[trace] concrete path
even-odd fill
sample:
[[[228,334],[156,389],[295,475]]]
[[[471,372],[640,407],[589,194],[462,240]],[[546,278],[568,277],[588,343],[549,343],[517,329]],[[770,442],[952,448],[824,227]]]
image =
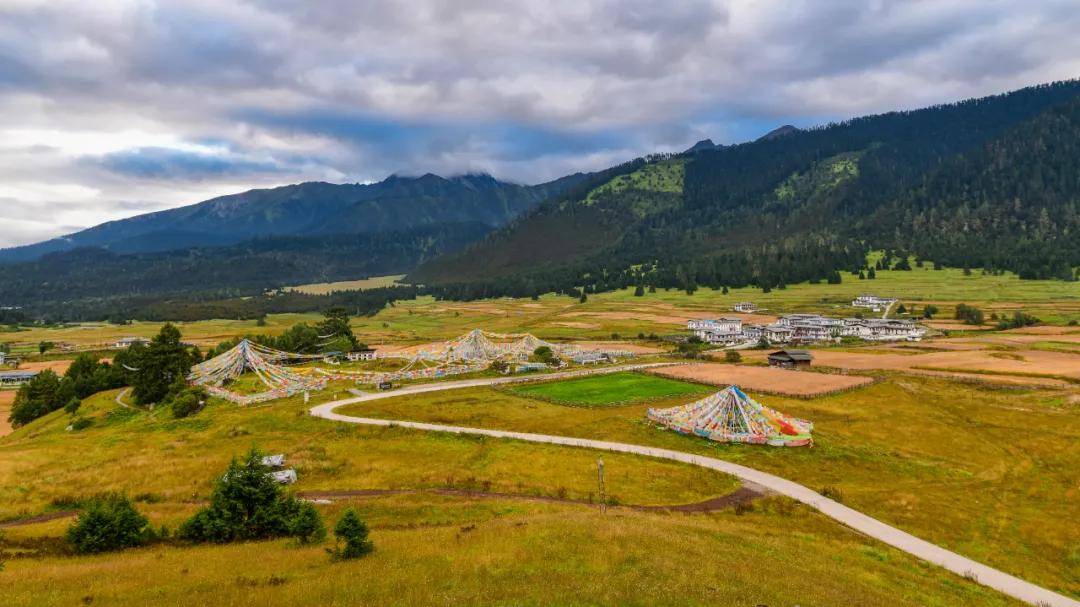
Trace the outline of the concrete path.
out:
[[[356,417],[334,413],[335,409],[345,405],[419,393],[559,378],[653,367],[671,363],[655,363],[639,365],[625,365],[581,372],[571,372],[529,377],[485,378],[408,386],[400,389],[331,402],[310,409],[311,416],[348,423],[485,436],[633,454],[676,461],[722,472],[807,504],[842,524],[905,552],[1030,604],[1049,607],[1080,607],[1079,602],[977,562],[918,538],[823,496],[804,486],[777,476],[723,460],[671,450],[638,445],[568,437],[403,421]]]

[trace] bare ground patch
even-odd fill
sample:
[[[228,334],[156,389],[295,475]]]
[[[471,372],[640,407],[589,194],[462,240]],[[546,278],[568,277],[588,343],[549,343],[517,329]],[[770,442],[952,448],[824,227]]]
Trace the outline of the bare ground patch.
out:
[[[4,436],[12,432],[12,428],[8,420],[10,413],[11,407],[14,401],[16,391],[12,390],[2,390],[0,393],[0,436]]]
[[[831,374],[790,370],[767,367],[709,363],[696,364],[657,368],[649,371],[658,375],[720,386],[734,385],[753,391],[804,397],[815,396],[851,389],[872,383],[873,379],[869,377]]]

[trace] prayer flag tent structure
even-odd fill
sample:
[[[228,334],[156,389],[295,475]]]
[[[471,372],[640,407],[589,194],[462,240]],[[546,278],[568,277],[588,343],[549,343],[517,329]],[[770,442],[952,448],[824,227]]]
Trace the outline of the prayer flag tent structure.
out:
[[[665,409],[649,409],[647,415],[650,420],[680,433],[701,437],[720,442],[730,442],[792,447],[812,445],[813,422],[788,416],[758,403],[735,386],[729,387],[694,403]]]
[[[293,370],[283,366],[287,362],[318,358],[322,355],[304,355],[281,352],[244,339],[232,349],[212,359],[193,366],[187,380],[193,384],[204,387],[208,393],[242,405],[252,404],[289,396],[302,392],[322,389],[327,384],[327,377],[311,374],[306,370]],[[245,394],[230,390],[225,387],[248,371],[252,371],[269,390],[255,394]]]

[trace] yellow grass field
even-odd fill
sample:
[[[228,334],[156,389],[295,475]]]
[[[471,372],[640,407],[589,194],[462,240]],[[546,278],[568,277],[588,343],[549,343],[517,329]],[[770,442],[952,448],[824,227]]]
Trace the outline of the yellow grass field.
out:
[[[604,453],[607,493],[617,505],[604,514],[595,507],[597,453],[587,450],[387,428],[349,427],[307,416],[307,407],[347,396],[354,384],[335,380],[306,406],[298,396],[247,409],[215,401],[193,418],[174,420],[168,412],[120,408],[112,391],[87,398],[80,412],[93,420],[89,429],[68,432],[69,416],[56,412],[0,438],[0,601],[5,605],[140,604],[296,605],[301,603],[356,604],[1015,605],[1001,595],[868,540],[789,500],[768,496],[745,508],[706,513],[641,512],[629,507],[692,504],[738,490],[735,479],[671,462]],[[882,271],[874,282],[844,276],[842,285],[794,285],[765,294],[753,289],[634,294],[630,291],[590,295],[587,302],[545,294],[537,300],[404,301],[351,323],[360,340],[382,349],[408,349],[458,336],[476,327],[503,333],[530,332],[544,339],[635,350],[646,360],[666,360],[673,344],[654,337],[685,333],[686,319],[730,315],[733,303],[752,300],[763,310],[743,321],[765,322],[779,314],[802,311],[852,316],[851,298],[862,293],[899,297],[911,308],[934,302],[941,308],[937,323],[950,334],[910,344],[814,347],[815,365],[850,370],[851,376],[773,370],[755,365],[706,364],[677,372],[694,381],[740,384],[766,405],[815,422],[815,446],[809,450],[723,445],[659,430],[644,421],[645,408],[688,403],[689,396],[593,407],[566,406],[487,387],[388,399],[345,407],[343,413],[634,442],[720,457],[790,478],[920,537],[1070,596],[1080,597],[1080,432],[1080,327],[1080,286],[919,268],[910,272]],[[345,505],[355,505],[371,526],[377,552],[355,563],[331,563],[320,546],[301,548],[286,540],[223,546],[188,546],[171,541],[117,554],[74,558],[60,539],[71,518],[20,525],[26,518],[69,510],[86,497],[104,491],[125,491],[154,524],[174,528],[206,501],[213,480],[231,457],[253,446],[285,454],[300,476],[296,491],[406,490],[410,493],[344,498],[316,506],[331,525]],[[162,324],[138,322],[127,326],[92,323],[0,333],[0,339],[27,352],[44,340],[95,350],[125,336],[153,336]],[[270,315],[265,326],[235,319],[177,323],[186,341],[206,347],[245,333],[280,333],[297,322],[318,322],[318,314]],[[1003,332],[957,325],[949,317],[960,301],[1002,314],[1022,309],[1050,325]],[[491,493],[488,497],[435,494],[444,489]],[[767,351],[743,351],[748,362],[758,363]],[[12,392],[0,392],[0,416],[8,405]]]
[[[16,394],[16,390],[6,390],[0,390],[0,437],[4,436],[10,433],[12,429],[8,419],[13,402]]]
[[[1080,577],[1076,577],[1080,528],[1073,523],[1080,515],[1080,418],[1075,391],[1015,389],[963,384],[943,379],[893,375],[876,384],[835,395],[805,399],[752,395],[765,405],[814,422],[815,447],[808,449],[775,449],[746,445],[722,445],[657,429],[644,421],[646,409],[686,403],[690,398],[598,409],[567,407],[529,399],[504,391],[481,388],[374,401],[345,406],[341,412],[355,415],[562,435],[657,446],[718,457],[777,474],[819,490],[828,487],[840,494],[846,504],[949,549],[1074,596],[1080,596]]]
[[[787,499],[765,498],[746,511],[729,510],[710,514],[668,514],[613,507],[605,514],[590,506],[516,500],[455,498],[422,493],[339,501],[317,507],[331,523],[350,502],[371,525],[376,553],[354,563],[331,563],[321,546],[302,548],[285,541],[205,547],[167,544],[94,557],[68,557],[56,546],[67,519],[3,528],[6,561],[0,587],[6,605],[171,604],[293,605],[298,603],[427,605],[434,600],[454,604],[740,604],[748,598],[755,604],[1015,605],[1003,596],[870,541]],[[173,420],[164,412],[119,411],[108,392],[83,404],[95,424],[82,432],[65,432],[66,415],[58,411],[0,440],[0,521],[57,510],[86,495],[109,490],[127,491],[155,525],[175,526],[205,501],[213,478],[232,455],[258,443],[270,452],[284,452],[300,474],[297,491],[452,487],[529,496],[542,495],[589,500],[595,493],[596,453],[586,450],[476,438],[425,434],[394,428],[355,428],[311,418],[298,398],[255,409],[216,404],[192,419]],[[624,504],[679,504],[728,493],[737,486],[732,478],[683,465],[626,455],[604,454],[608,493]],[[553,423],[542,402],[531,411]],[[334,389],[315,396],[315,402],[335,396]]]
[[[326,283],[317,283],[288,287],[284,290],[317,295],[322,295],[339,291],[371,289],[391,286],[402,279],[406,275],[392,275],[388,276],[371,277],[367,279]]]

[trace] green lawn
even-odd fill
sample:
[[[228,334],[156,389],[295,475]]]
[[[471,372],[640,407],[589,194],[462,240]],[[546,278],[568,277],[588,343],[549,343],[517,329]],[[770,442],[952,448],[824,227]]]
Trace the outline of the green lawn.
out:
[[[638,403],[661,398],[703,394],[711,390],[706,386],[635,373],[615,373],[555,382],[523,385],[509,389],[514,393],[527,397],[551,401],[562,404],[589,407],[600,407]]]

